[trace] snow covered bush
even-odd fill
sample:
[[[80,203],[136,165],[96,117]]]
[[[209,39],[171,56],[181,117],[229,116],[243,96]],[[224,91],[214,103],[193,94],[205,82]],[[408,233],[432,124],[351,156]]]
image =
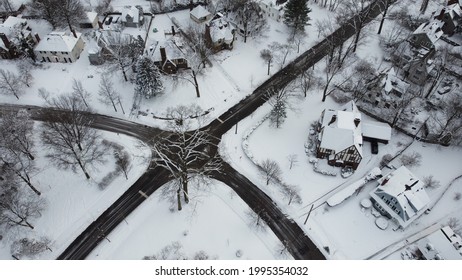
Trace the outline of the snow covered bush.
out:
[[[390,163],[393,158],[394,157],[390,154],[385,154],[382,158],[380,163],[380,167],[382,168],[386,166]]]
[[[24,256],[31,258],[35,257],[46,250],[51,250],[49,246],[51,242],[48,238],[43,237],[38,240],[34,239],[24,238],[14,241],[11,246],[11,254],[17,258],[21,258]]]
[[[400,159],[402,164],[406,166],[407,167],[415,167],[420,166],[422,157],[420,153],[416,152],[412,152],[411,154],[406,154],[402,155]]]
[[[427,188],[438,188],[440,185],[440,181],[434,179],[432,174],[423,178],[424,187]]]

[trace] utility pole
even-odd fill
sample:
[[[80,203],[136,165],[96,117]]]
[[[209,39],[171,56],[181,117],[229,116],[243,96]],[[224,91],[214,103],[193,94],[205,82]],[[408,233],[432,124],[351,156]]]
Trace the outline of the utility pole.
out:
[[[307,222],[312,210],[314,206],[314,204],[312,204],[310,209],[308,213],[307,212],[307,216],[304,222],[304,224],[305,226]]]

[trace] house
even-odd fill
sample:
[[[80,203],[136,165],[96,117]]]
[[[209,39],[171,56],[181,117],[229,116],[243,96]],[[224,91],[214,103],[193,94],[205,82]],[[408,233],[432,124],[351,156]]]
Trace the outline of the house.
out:
[[[264,15],[276,21],[280,21],[283,19],[284,13],[284,8],[287,1],[288,0],[261,0],[259,3]]]
[[[381,214],[393,220],[403,229],[407,227],[425,211],[430,200],[425,190],[423,182],[408,170],[404,165],[400,167],[378,181],[379,185],[370,194],[373,205]]]
[[[19,18],[13,16],[9,16],[4,23],[0,24],[0,58],[7,59],[17,58],[20,54],[19,48],[25,43],[28,47],[33,48],[37,44],[40,39],[37,34],[33,34],[32,30],[29,26],[27,20]]]
[[[94,32],[93,37],[89,41],[87,49],[88,49],[88,57],[91,65],[98,65],[102,64],[106,60],[112,60],[119,55],[113,53],[119,51],[121,46],[126,45],[130,46],[132,51],[141,54],[144,47],[144,41],[141,36],[134,37],[131,34],[123,33],[119,30],[99,30]],[[137,48],[136,50],[133,48]]]
[[[173,36],[171,38],[163,42],[159,42],[154,46],[150,47],[149,53],[153,58],[155,64],[159,69],[162,72],[166,74],[173,74],[177,73],[179,69],[188,69],[188,63],[184,53],[182,49],[183,47],[179,40],[175,40]]]
[[[86,17],[80,21],[79,26],[81,28],[85,28],[98,29],[99,27],[98,14],[94,12],[86,12]]]
[[[54,32],[50,33],[38,43],[34,50],[36,56],[38,61],[47,62],[53,62],[70,63],[74,62],[79,59],[80,55],[83,50],[85,45],[83,41],[80,33],[76,33],[77,37],[74,37],[73,34],[66,32]]]
[[[408,39],[408,40],[414,47],[418,49],[422,48],[428,50],[434,50],[436,41],[440,38],[443,33],[442,28],[441,30],[442,24],[440,21],[433,20],[422,24],[416,29]]]
[[[327,109],[323,111],[318,126],[319,136],[316,151],[316,157],[322,159],[326,157],[329,165],[343,167],[348,166],[356,170],[362,159],[362,149],[363,141],[361,131],[361,115],[355,104],[351,101],[344,106],[342,110],[337,110]]]
[[[235,30],[234,26],[229,23],[224,17],[219,17],[206,24],[205,31],[205,37],[208,47],[212,49],[214,52],[218,52],[224,49],[229,49],[229,50],[233,48],[233,43],[235,39]]]
[[[452,228],[448,226],[446,226],[438,230],[421,239],[417,243],[417,247],[423,259],[428,260],[462,260],[462,238],[454,232]]]
[[[433,69],[434,69],[435,65],[431,63],[428,59],[425,59],[415,58],[403,67],[404,73],[404,77],[411,82],[418,85],[424,85],[428,79],[429,75],[431,75]]]
[[[456,0],[449,0],[447,6],[443,7],[435,18],[443,23],[441,28],[444,33],[450,36],[454,35],[456,33],[460,33],[462,30],[462,1]]]
[[[128,27],[139,27],[144,24],[144,19],[142,7],[138,6],[125,6],[123,10],[122,11],[121,18],[121,22],[123,26]]]
[[[88,52],[88,58],[90,62],[91,65],[100,65],[104,63],[104,58],[103,54],[102,47],[97,44],[99,43],[95,40],[90,40],[88,44],[87,50]]]
[[[203,6],[199,5],[190,11],[190,18],[197,23],[203,23],[210,20],[212,18],[212,14],[206,9]]]

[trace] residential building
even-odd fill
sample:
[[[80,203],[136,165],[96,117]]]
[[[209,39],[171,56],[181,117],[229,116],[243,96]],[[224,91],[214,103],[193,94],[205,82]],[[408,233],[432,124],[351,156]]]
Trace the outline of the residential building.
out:
[[[123,10],[122,11],[121,18],[121,22],[123,26],[128,27],[139,27],[143,25],[144,21],[144,19],[142,7],[138,6],[125,6]]]
[[[442,7],[440,11],[434,19],[440,20],[443,24],[441,28],[444,33],[450,36],[454,35],[456,33],[460,33],[462,30],[462,1],[458,0],[448,0],[448,6]]]
[[[157,42],[155,46],[150,47],[149,53],[153,58],[154,62],[161,72],[168,74],[173,74],[177,73],[179,69],[188,69],[188,62],[182,48],[181,40],[176,40],[173,36],[167,40],[163,42]]]
[[[356,170],[362,159],[362,149],[363,141],[361,133],[361,115],[354,102],[350,102],[341,110],[326,109],[322,113],[318,128],[319,134],[316,152],[316,158],[327,159],[329,165],[342,167],[347,166],[351,167]]]
[[[40,40],[37,34],[33,34],[32,30],[28,24],[27,20],[19,18],[13,16],[9,16],[4,23],[0,24],[0,58],[7,59],[17,58],[20,54],[18,49],[23,43],[27,44],[32,49],[38,42]]]
[[[370,194],[373,205],[381,214],[391,219],[397,223],[399,227],[404,228],[408,226],[427,210],[427,206],[430,200],[425,190],[423,182],[404,166],[400,167],[378,181],[379,185]]]
[[[190,18],[197,23],[203,23],[210,20],[212,17],[213,16],[207,9],[200,5],[199,5],[190,11]]]
[[[288,0],[261,0],[259,3],[264,15],[276,21],[281,21],[283,20],[284,12],[284,8],[287,1]]]
[[[419,49],[434,50],[436,41],[440,38],[443,33],[442,28],[441,30],[442,24],[440,21],[433,20],[422,24],[416,29],[408,39],[408,40],[415,48]]]
[[[420,253],[423,259],[428,260],[462,260],[462,239],[459,235],[455,233],[451,227],[446,226],[438,230],[421,239],[417,242],[417,246]]]
[[[96,12],[86,12],[86,17],[79,23],[79,27],[82,28],[86,28],[97,29],[99,28],[99,24],[98,15]]]
[[[38,43],[34,50],[36,56],[38,61],[47,62],[53,62],[70,63],[74,62],[79,59],[80,55],[84,48],[85,44],[81,37],[81,33],[77,33],[75,38],[72,33],[64,32],[53,32],[50,33]]]
[[[214,52],[218,52],[224,49],[233,49],[233,43],[235,39],[235,33],[236,29],[223,17],[219,17],[206,24],[205,33],[205,37],[208,47],[212,49]]]

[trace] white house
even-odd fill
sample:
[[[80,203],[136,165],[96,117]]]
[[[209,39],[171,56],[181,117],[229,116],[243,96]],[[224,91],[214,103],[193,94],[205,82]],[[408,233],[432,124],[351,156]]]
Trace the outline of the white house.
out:
[[[417,242],[417,246],[422,255],[422,258],[429,260],[462,260],[462,238],[453,231],[450,226],[446,226],[438,230],[421,239]]]
[[[381,213],[396,222],[401,228],[405,228],[421,215],[425,211],[430,200],[425,190],[423,182],[408,170],[405,166],[402,166],[380,179],[377,188],[370,193],[371,199],[375,208]]]
[[[283,18],[284,13],[284,9],[286,2],[287,1],[275,0],[260,0],[259,4],[263,12],[267,17],[277,21],[281,21]]]
[[[211,19],[212,18],[212,14],[206,9],[203,6],[199,5],[190,11],[190,18],[194,21],[198,23],[202,23],[207,21]]]
[[[233,43],[235,39],[235,30],[234,26],[229,23],[224,17],[220,17],[213,20],[206,24],[205,35],[206,41],[209,47],[215,52],[225,49],[233,49]]]
[[[79,59],[80,55],[83,50],[85,45],[81,37],[81,33],[76,33],[77,37],[78,38],[74,37],[72,33],[64,32],[52,32],[42,39],[37,45],[34,50],[38,61],[47,62],[53,62],[70,63],[74,62]]]

